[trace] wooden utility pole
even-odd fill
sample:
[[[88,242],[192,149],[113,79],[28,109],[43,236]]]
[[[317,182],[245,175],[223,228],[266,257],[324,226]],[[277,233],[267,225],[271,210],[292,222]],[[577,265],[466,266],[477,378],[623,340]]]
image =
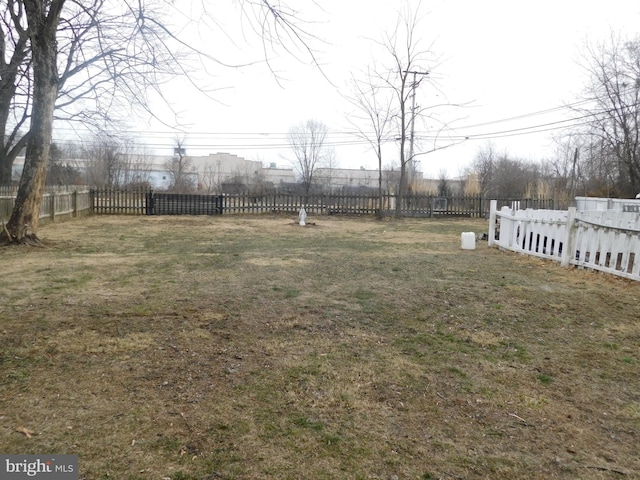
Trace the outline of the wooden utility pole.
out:
[[[408,168],[407,173],[407,184],[410,186],[413,180],[414,168],[413,160],[414,154],[415,120],[416,114],[416,89],[420,82],[416,79],[418,75],[425,76],[430,73],[426,71],[404,71],[408,74],[413,74],[412,91],[411,123],[411,127],[409,151],[407,163]]]

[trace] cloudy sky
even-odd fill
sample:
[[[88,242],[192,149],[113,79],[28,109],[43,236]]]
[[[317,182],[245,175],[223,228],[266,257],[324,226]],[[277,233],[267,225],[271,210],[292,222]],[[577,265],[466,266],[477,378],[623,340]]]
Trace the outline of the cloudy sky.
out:
[[[423,48],[434,53],[429,82],[421,83],[417,99],[420,107],[445,103],[465,105],[434,110],[436,118],[419,127],[422,134],[433,137],[444,123],[450,125],[432,141],[419,147],[424,151],[437,150],[421,156],[421,168],[427,176],[436,177],[445,169],[449,178],[456,177],[472,160],[476,152],[490,142],[499,150],[524,159],[538,160],[552,154],[551,134],[561,132],[561,127],[571,124],[571,111],[566,106],[582,98],[585,76],[579,64],[586,42],[601,42],[615,32],[630,36],[640,35],[640,4],[635,0],[540,0],[536,2],[516,2],[512,0],[422,0],[419,33]],[[176,135],[183,136],[188,153],[197,155],[225,152],[284,166],[292,159],[285,136],[290,127],[311,118],[327,124],[339,167],[349,168],[377,168],[376,156],[362,141],[349,134],[354,128],[348,121],[353,110],[344,99],[351,76],[357,76],[375,61],[381,65],[389,60],[377,43],[395,27],[403,1],[375,0],[301,0],[296,3],[300,16],[311,21],[303,26],[317,37],[309,40],[321,69],[302,51],[269,50],[270,61],[241,68],[218,67],[205,76],[207,84],[219,89],[209,98],[190,90],[187,85],[176,82],[170,95],[180,120],[157,107],[167,125],[181,125],[182,135],[157,122],[139,122],[131,131],[159,151],[169,153]],[[228,36],[215,35],[206,27],[194,34],[204,46],[228,64],[264,59],[261,44],[246,21],[239,24],[240,15],[237,3],[226,10],[217,10],[216,19]],[[387,152],[386,163],[398,159],[395,147]]]

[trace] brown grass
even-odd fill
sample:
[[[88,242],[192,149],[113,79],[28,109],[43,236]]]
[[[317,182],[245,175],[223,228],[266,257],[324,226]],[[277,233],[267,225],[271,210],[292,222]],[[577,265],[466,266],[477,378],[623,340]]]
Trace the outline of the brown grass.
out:
[[[288,217],[96,217],[42,227],[46,248],[14,247],[0,250],[0,451],[7,453],[76,453],[80,460],[80,479],[103,479],[459,479],[640,478],[640,359],[639,284],[492,249],[480,241],[476,250],[460,250],[460,232],[488,230],[481,220],[414,220],[378,222],[372,219],[312,218],[314,225],[299,227]],[[31,439],[16,430],[20,426],[36,433]]]

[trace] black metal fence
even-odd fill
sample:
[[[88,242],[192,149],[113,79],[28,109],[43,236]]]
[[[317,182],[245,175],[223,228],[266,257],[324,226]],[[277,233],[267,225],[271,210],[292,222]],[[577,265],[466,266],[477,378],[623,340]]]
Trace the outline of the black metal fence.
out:
[[[150,192],[147,194],[146,209],[146,215],[214,215],[223,213],[223,196],[217,195],[201,195],[158,193]]]

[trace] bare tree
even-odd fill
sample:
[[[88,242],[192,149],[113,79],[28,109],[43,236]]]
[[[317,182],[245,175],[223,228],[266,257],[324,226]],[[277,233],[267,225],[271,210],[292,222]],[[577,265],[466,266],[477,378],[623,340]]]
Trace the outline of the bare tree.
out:
[[[495,184],[495,180],[496,164],[498,160],[498,155],[493,144],[487,143],[488,144],[478,150],[470,167],[470,172],[474,175],[477,180],[480,192],[483,196],[487,197],[491,196],[495,197],[500,192],[496,192],[498,188]]]
[[[185,193],[193,191],[196,186],[193,173],[191,170],[191,163],[186,153],[184,139],[176,138],[173,157],[166,162],[165,168],[171,179],[171,183],[169,190],[178,193]]]
[[[318,167],[323,166],[332,155],[331,150],[326,144],[328,129],[322,122],[315,120],[309,120],[299,124],[290,129],[287,136],[289,144],[294,153],[295,159],[294,167],[298,172],[305,194],[309,194],[314,181],[314,175]]]
[[[570,202],[578,193],[583,191],[583,180],[582,163],[586,157],[587,149],[585,148],[589,138],[577,132],[571,131],[553,138],[555,146],[553,155],[542,162],[543,167],[547,171],[546,175],[554,198],[564,202]]]
[[[52,143],[50,149],[50,157],[48,163],[46,185],[72,185],[80,183],[82,177],[81,173],[74,163],[71,149],[62,146],[58,144]]]
[[[52,132],[55,109],[71,114],[69,107],[80,99],[92,98],[98,111],[106,112],[113,103],[108,101],[109,97],[114,98],[120,87],[137,74],[149,80],[140,83],[130,82],[145,91],[166,63],[166,59],[157,58],[157,52],[168,52],[160,40],[166,36],[166,31],[154,23],[144,24],[148,18],[141,2],[132,11],[127,4],[125,10],[113,23],[114,5],[106,0],[83,2],[72,0],[17,0],[9,2],[15,14],[11,16],[12,24],[6,26],[17,31],[24,30],[27,36],[30,62],[25,66],[22,87],[28,101],[20,105],[14,98],[13,108],[22,107],[19,118],[26,123],[28,117],[29,128],[25,136],[27,147],[23,171],[12,215],[0,237],[0,242],[39,243],[36,236]],[[90,117],[85,104],[80,117],[86,122]],[[153,42],[154,49],[138,48]],[[142,94],[133,96],[139,100],[147,98]],[[5,155],[1,160],[7,162],[12,159]]]
[[[20,1],[5,0],[0,3],[0,33],[2,37],[0,45],[0,185],[8,185],[11,181],[12,166],[17,155],[26,145],[25,125],[28,119],[26,108],[20,109],[17,105],[29,106],[29,99],[23,89],[30,90],[30,79],[27,74],[31,63],[30,55],[29,36],[24,20],[24,9]]]
[[[205,192],[206,193],[221,193],[221,181],[220,166],[220,162],[218,159],[217,165],[205,164],[204,168],[200,181]]]
[[[152,167],[150,163],[148,148],[143,145],[139,145],[130,140],[124,140],[121,144],[121,148],[120,157],[122,173],[122,185],[129,187],[150,187],[151,171]]]
[[[9,70],[24,81],[12,95],[14,100],[8,103],[0,101],[0,109],[16,107],[17,92],[25,92],[22,114],[16,115],[17,121],[29,126],[22,140],[13,139],[10,144],[15,150],[21,141],[27,145],[26,158],[12,215],[0,235],[0,243],[38,243],[37,230],[55,111],[62,112],[67,119],[90,123],[98,112],[102,119],[108,118],[114,106],[147,105],[148,92],[156,92],[162,97],[162,85],[167,76],[186,73],[183,51],[196,52],[203,61],[216,59],[197,50],[171,32],[166,12],[180,7],[168,0],[141,2],[118,2],[106,0],[1,0],[0,7],[7,10],[2,18],[3,40],[7,46],[7,31],[14,52],[23,49],[14,56],[19,67]],[[255,2],[245,1],[241,3],[251,7],[252,11],[263,12],[255,24],[261,26],[265,47],[278,42],[281,36],[305,43],[304,31],[296,27],[293,11],[280,4],[273,4],[266,0]],[[0,161],[14,161],[6,154]],[[0,111],[0,119],[4,118],[4,112]],[[6,54],[4,45],[0,50]]]
[[[408,178],[413,169],[412,165],[416,156],[415,149],[416,145],[415,126],[416,120],[425,114],[427,107],[418,107],[415,102],[416,89],[424,78],[430,73],[429,64],[433,62],[434,56],[430,49],[423,49],[419,38],[420,26],[420,1],[415,11],[408,8],[401,12],[399,19],[394,31],[385,35],[381,44],[391,60],[391,64],[388,70],[377,75],[387,89],[392,92],[394,99],[393,113],[397,122],[395,137],[399,144],[400,175],[395,214],[396,218],[400,218],[404,201],[410,185]]]
[[[33,69],[33,78],[32,105],[24,166],[11,218],[0,235],[0,241],[40,244],[36,234],[46,175],[46,169],[52,136],[53,119],[55,102],[58,94],[57,48],[56,35],[64,3],[64,0],[53,0],[49,2],[34,0],[24,0],[23,4],[31,50]]]
[[[4,97],[0,101],[0,118],[6,118],[7,112],[11,113],[11,122],[0,122],[0,130],[4,143],[0,153],[0,183],[7,181],[6,172],[10,170],[17,150],[27,142],[29,131],[28,126],[32,114],[35,77],[34,46],[32,40],[34,26],[28,22],[36,16],[26,14],[30,10],[38,11],[39,18],[53,31],[50,36],[55,36],[55,43],[51,47],[57,53],[52,65],[55,75],[49,79],[56,84],[55,119],[71,122],[81,122],[83,128],[91,127],[99,131],[114,120],[118,107],[134,105],[145,106],[149,91],[158,91],[157,86],[163,73],[176,73],[179,55],[172,55],[163,43],[169,35],[160,26],[158,8],[162,2],[149,2],[135,7],[110,0],[92,0],[85,2],[74,0],[43,1],[4,0],[7,9],[3,17],[4,54],[8,53],[5,45],[11,45],[13,54],[7,63],[7,82],[14,80],[13,88],[2,89]]]
[[[114,139],[106,138],[96,137],[90,141],[85,143],[82,147],[82,156],[84,160],[84,165],[85,177],[89,185],[111,188],[118,187],[122,182],[123,172],[123,168],[120,150],[120,146]]]
[[[479,149],[468,171],[471,176],[477,178],[482,195],[486,198],[519,198],[538,197],[545,189],[541,167],[538,163],[514,158],[506,152],[497,153],[493,144],[489,143],[483,148]]]
[[[150,176],[150,166],[146,159],[146,154],[144,148],[138,146],[130,140],[98,135],[82,144],[81,149],[82,161],[77,163],[76,167],[83,171],[86,183],[100,187],[115,188],[134,185],[138,186],[148,184]]]
[[[609,42],[587,46],[585,57],[585,67],[590,79],[587,95],[596,100],[596,107],[586,112],[592,115],[587,134],[603,147],[601,160],[606,161],[609,156],[615,158],[616,190],[619,195],[634,196],[640,191],[640,36],[633,39],[624,39],[612,33]]]
[[[439,173],[438,178],[438,189],[437,194],[441,197],[450,197],[452,193],[451,187],[448,180],[446,170],[442,169]]]
[[[393,137],[392,126],[393,115],[392,108],[393,104],[389,89],[383,88],[390,83],[388,79],[380,80],[379,76],[369,68],[362,79],[351,78],[353,95],[348,98],[358,111],[356,115],[349,115],[349,121],[356,129],[356,136],[365,140],[375,152],[378,162],[378,199],[377,218],[383,218],[383,145]]]

